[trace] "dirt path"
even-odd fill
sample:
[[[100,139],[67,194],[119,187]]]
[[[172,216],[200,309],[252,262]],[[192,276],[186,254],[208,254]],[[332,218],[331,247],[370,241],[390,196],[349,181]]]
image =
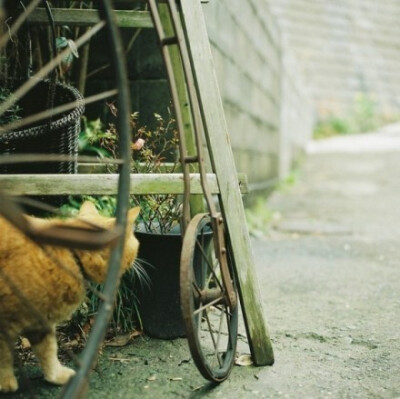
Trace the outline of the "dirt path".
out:
[[[235,367],[228,381],[216,387],[207,384],[198,373],[190,358],[185,340],[161,341],[139,338],[130,346],[105,352],[92,380],[89,398],[267,398],[400,398],[400,150],[393,144],[380,146],[376,143],[386,139],[383,134],[369,147],[364,145],[367,137],[333,141],[313,148],[313,153],[302,166],[300,176],[294,185],[278,191],[265,204],[280,217],[266,236],[253,241],[266,315],[274,345],[276,364],[267,368]],[[37,397],[54,397],[58,391],[38,381]],[[390,138],[400,143],[399,127]],[[242,336],[240,347],[241,352],[249,351]],[[15,397],[27,397],[23,393]],[[364,150],[357,153],[354,148]]]

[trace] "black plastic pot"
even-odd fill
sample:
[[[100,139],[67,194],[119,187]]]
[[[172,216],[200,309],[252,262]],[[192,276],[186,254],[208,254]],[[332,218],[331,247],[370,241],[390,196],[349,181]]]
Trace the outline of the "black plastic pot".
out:
[[[140,232],[134,232],[140,243],[139,254],[139,259],[144,260],[143,265],[148,275],[151,282],[151,286],[140,285],[136,289],[139,302],[138,308],[145,332],[154,337],[165,339],[171,339],[185,336],[185,328],[181,313],[179,279],[181,248],[182,250],[182,238],[180,233],[160,234]]]
[[[182,238],[179,226],[175,226],[172,231],[167,234],[161,234],[136,231],[135,234],[140,243],[139,252],[139,259],[144,260],[142,264],[146,271],[151,282],[151,286],[147,287],[143,284],[136,287],[137,296],[140,302],[138,306],[145,332],[154,337],[165,339],[171,339],[185,336],[186,332],[181,311],[180,296],[180,262],[182,247]],[[207,252],[212,242],[212,229],[206,228],[202,233],[202,251],[195,251],[194,259],[196,280],[200,283],[205,277],[207,273],[207,266],[201,253]]]

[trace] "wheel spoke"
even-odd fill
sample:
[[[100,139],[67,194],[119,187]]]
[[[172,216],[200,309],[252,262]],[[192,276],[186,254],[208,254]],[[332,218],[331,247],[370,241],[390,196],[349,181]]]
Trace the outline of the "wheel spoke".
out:
[[[213,280],[217,285],[218,285],[221,291],[224,291],[224,289],[219,277],[216,272],[217,268],[219,267],[219,263],[218,259],[215,259],[215,262],[213,267],[210,266],[209,269],[210,273],[207,280],[206,286],[209,286]],[[214,280],[211,279],[214,278]]]
[[[220,281],[215,272],[215,271],[219,264],[218,260],[216,258],[214,265],[210,262],[209,255],[208,257],[203,247],[200,243],[198,239],[196,241],[196,245],[199,250],[203,256],[203,258],[207,264],[210,275],[209,275],[206,283],[205,286],[207,286],[210,284],[212,277],[214,277],[216,282],[219,286],[222,292],[223,288],[222,284]],[[201,237],[204,237],[204,231],[202,231],[202,233]]]
[[[216,355],[220,363],[221,368],[222,366],[222,362],[219,356],[221,355],[218,350],[220,342],[221,336],[222,335],[221,333],[223,324],[223,320],[222,313],[220,313],[219,322],[219,326],[217,340],[217,350]]]
[[[32,0],[30,4],[25,8],[23,13],[21,13],[13,24],[9,29],[7,33],[8,34],[3,34],[3,35],[0,39],[0,49],[2,49],[8,42],[18,31],[22,25],[27,19],[32,12],[33,12],[36,7],[42,0]]]
[[[1,131],[9,131],[16,130],[28,125],[39,122],[46,119],[63,113],[69,111],[73,110],[77,105],[77,101],[73,101],[38,113],[32,115],[9,123],[1,126]],[[81,103],[85,105],[91,104],[116,95],[117,91],[113,89],[87,97],[82,99]]]
[[[193,312],[193,314],[197,314],[200,313],[205,310],[213,306],[215,307],[216,306],[214,305],[224,299],[223,298],[222,296],[206,304],[201,307],[200,307]]]
[[[194,288],[197,292],[200,298],[201,294],[201,291],[199,287],[197,286],[196,282],[192,282],[192,284]]]
[[[204,214],[195,216],[189,224],[184,238],[181,269],[181,303],[185,320],[190,349],[195,363],[204,377],[212,381],[221,382],[228,376],[233,365],[237,338],[237,328],[238,310],[229,308],[226,289],[221,278],[221,267],[218,259],[215,255],[215,248],[217,248],[216,237],[212,229],[211,219],[209,215]],[[191,278],[190,284],[186,283],[184,278]],[[228,257],[228,267],[231,267],[230,262]]]
[[[204,258],[204,259],[207,263],[210,269],[212,269],[212,265],[211,265],[207,255],[203,247],[200,243],[198,239],[196,241],[196,245],[197,247],[200,251]]]
[[[228,307],[226,307],[222,308],[221,306],[217,305],[215,305],[216,308],[220,310],[220,311],[225,313],[228,316],[226,317],[230,317],[232,314],[229,310],[231,309]]]
[[[32,78],[28,80],[23,84],[10,96],[0,105],[0,115],[1,115],[13,106],[13,105],[36,85],[38,81],[44,78],[56,67],[62,62],[65,57],[70,56],[72,52],[70,48],[68,48],[59,53],[56,57],[51,60],[36,73]],[[104,21],[99,21],[93,28],[82,35],[75,43],[77,48],[78,48],[84,44],[93,36],[106,25]]]
[[[215,353],[220,367],[222,367],[222,364],[218,355],[217,354],[218,352],[217,343],[215,340],[214,334],[213,333],[213,329],[210,321],[209,318],[208,312],[206,310],[205,315],[206,321],[208,326],[208,330],[213,344],[214,350],[214,355]]]

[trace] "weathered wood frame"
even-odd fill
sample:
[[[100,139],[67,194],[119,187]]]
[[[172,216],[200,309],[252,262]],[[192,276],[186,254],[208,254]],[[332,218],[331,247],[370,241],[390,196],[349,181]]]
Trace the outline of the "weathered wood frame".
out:
[[[244,180],[237,176],[221,99],[219,91],[206,27],[200,1],[188,0],[181,0],[180,4],[184,26],[188,39],[193,67],[198,91],[202,100],[208,149],[215,174],[210,174],[210,184],[213,193],[220,195],[224,216],[226,221],[238,279],[239,293],[251,352],[255,365],[271,365],[274,361],[273,351],[265,319],[249,236],[247,229],[240,188],[245,186]],[[75,175],[70,176],[56,175],[33,176],[29,175],[0,175],[0,186],[13,194],[47,195],[60,194],[79,194],[90,193],[113,194],[117,186],[115,175]],[[182,193],[183,189],[181,175],[147,175],[137,174],[131,176],[131,192],[135,194],[162,193]],[[93,25],[98,21],[97,14],[90,10],[67,10],[53,10],[55,24]],[[120,27],[152,28],[152,22],[148,12],[130,11],[116,11]],[[30,21],[36,23],[47,22],[47,17],[40,9],[30,17]],[[192,174],[192,194],[202,193],[198,175]]]
[[[114,195],[117,193],[118,181],[118,175],[115,174],[97,173],[95,174],[76,174],[72,175],[54,174],[32,175],[33,174],[15,175],[11,174],[5,175],[0,175],[0,188],[11,195]],[[135,195],[154,194],[183,194],[183,177],[181,173],[175,173],[171,174],[131,174],[130,193]],[[191,174],[191,194],[203,194],[201,186],[199,174]],[[219,189],[217,179],[215,174],[210,173],[208,176],[208,183],[213,194],[219,194]],[[243,193],[247,193],[247,183],[245,174],[238,175],[239,184]]]
[[[272,346],[266,324],[258,281],[250,242],[240,190],[236,177],[235,164],[231,148],[229,135],[220,94],[204,17],[200,2],[191,0],[181,0],[180,4],[184,29],[187,35],[191,59],[198,92],[202,103],[203,118],[205,126],[207,145],[214,171],[217,176],[224,217],[226,222],[238,280],[239,293],[250,347],[255,365],[271,365],[274,361]]]

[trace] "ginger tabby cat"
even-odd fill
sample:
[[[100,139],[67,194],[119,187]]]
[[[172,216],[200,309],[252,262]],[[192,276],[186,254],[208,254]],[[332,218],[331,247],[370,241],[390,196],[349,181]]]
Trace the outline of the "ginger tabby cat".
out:
[[[15,342],[20,334],[28,338],[43,370],[46,381],[60,385],[64,384],[75,374],[74,370],[62,365],[57,358],[57,346],[55,328],[58,323],[68,319],[85,298],[85,290],[84,277],[99,283],[104,282],[107,272],[108,259],[110,250],[88,251],[76,250],[74,254],[71,250],[53,246],[45,247],[53,256],[48,256],[42,249],[4,219],[0,217],[0,344],[0,392],[12,392],[18,390],[18,384],[13,371],[13,351]],[[74,226],[82,225],[81,218],[104,228],[112,228],[116,220],[99,215],[93,203],[85,202],[79,212],[79,219],[68,219],[64,221],[57,219],[41,219],[28,217],[29,221],[39,226],[54,223],[67,223]],[[133,265],[137,255],[139,244],[133,233],[133,225],[140,209],[136,207],[129,211],[125,245],[121,270],[121,274]],[[66,269],[60,267],[53,259],[58,259]],[[12,285],[18,288],[18,291],[12,289]],[[22,294],[24,299],[19,296],[18,292]],[[26,307],[26,299],[30,305]]]

